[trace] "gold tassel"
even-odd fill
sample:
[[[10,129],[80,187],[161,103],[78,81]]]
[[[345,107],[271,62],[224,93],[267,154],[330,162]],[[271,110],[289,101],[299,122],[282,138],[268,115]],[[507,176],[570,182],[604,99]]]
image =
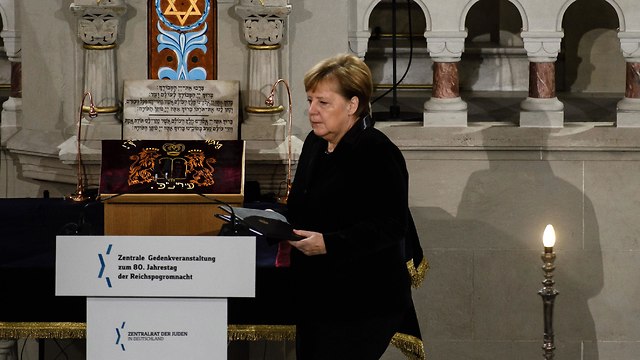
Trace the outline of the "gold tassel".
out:
[[[0,322],[0,339],[20,339],[24,338],[45,339],[82,339],[86,337],[86,323],[74,322]],[[228,341],[244,340],[249,341],[265,340],[270,341],[295,341],[295,325],[228,325]],[[392,339],[391,343],[401,351],[409,360],[426,360],[423,344],[421,340],[413,336],[397,332]]]
[[[429,264],[424,255],[421,262],[416,269],[415,265],[412,258],[407,262],[407,266],[411,279],[412,287],[417,288],[421,285],[424,279],[429,268]]]
[[[261,340],[278,341],[291,340],[289,341],[295,340],[295,325],[228,325],[228,341],[243,340],[254,341]]]
[[[425,360],[426,356],[422,340],[413,336],[407,334],[401,333],[395,333],[390,343],[397,348],[410,360]]]
[[[86,337],[86,323],[70,322],[0,322],[0,338],[11,339],[31,338],[42,339],[82,339]],[[261,340],[271,340],[275,341],[295,339],[295,326],[291,325],[228,325],[228,340],[248,340],[252,341]]]
[[[86,323],[70,322],[0,322],[0,338],[18,339],[23,338],[52,339],[81,339],[86,337]]]

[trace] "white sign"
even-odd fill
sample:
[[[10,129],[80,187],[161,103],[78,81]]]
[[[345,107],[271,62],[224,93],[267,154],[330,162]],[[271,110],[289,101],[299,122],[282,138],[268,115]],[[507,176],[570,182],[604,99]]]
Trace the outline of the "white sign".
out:
[[[255,297],[255,268],[256,248],[255,237],[199,236],[58,236],[56,242],[56,295],[61,296],[191,297]]]
[[[239,106],[239,82],[227,80],[129,80],[124,83],[123,120],[123,139],[129,140],[238,140]]]
[[[145,359],[164,360],[186,359],[201,360],[209,359],[223,360],[227,358],[227,303],[226,299],[112,298],[87,298],[87,359],[98,360],[130,359],[135,360]]]

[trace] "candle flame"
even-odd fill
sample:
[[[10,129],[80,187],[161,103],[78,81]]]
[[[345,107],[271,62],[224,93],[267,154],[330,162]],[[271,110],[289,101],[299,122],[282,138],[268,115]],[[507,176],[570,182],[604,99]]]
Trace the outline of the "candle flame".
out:
[[[556,237],[555,236],[555,232],[553,226],[550,224],[548,224],[545,229],[543,235],[543,241],[544,247],[548,247],[550,248],[554,246],[555,244]]]

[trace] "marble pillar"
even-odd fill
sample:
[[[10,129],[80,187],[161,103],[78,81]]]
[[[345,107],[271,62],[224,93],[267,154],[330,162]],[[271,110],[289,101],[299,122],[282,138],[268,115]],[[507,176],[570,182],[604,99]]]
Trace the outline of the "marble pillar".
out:
[[[17,341],[13,339],[0,339],[0,360],[17,360]]]
[[[616,127],[640,127],[640,34],[631,32],[622,32],[618,34],[620,39],[622,52],[626,62],[626,72],[625,95],[623,99],[618,102],[617,107]]]
[[[459,91],[459,83],[458,64],[457,62],[451,63],[435,62],[433,65],[433,86],[432,97],[443,99],[452,98],[456,98],[460,96]]]
[[[249,54],[249,87],[246,91],[248,95],[247,104],[245,111],[246,115],[242,127],[243,140],[261,140],[265,138],[265,130],[277,120],[284,109],[281,105],[268,106],[265,102],[269,95],[273,84],[279,79],[281,42],[284,36],[285,23],[291,10],[291,5],[286,4],[286,2],[267,4],[262,1],[242,0],[235,8],[236,13],[243,19],[244,36]],[[269,138],[273,139],[274,133],[270,132]]]
[[[640,98],[640,63],[626,62],[626,80],[625,97],[635,99]]]
[[[557,99],[555,81],[555,64],[560,47],[560,42],[563,35],[561,32],[522,32],[525,49],[527,52],[530,63],[529,70],[529,90],[528,97],[521,102],[521,109],[519,123],[520,127],[532,127],[553,128],[564,127],[564,104]]]
[[[83,93],[91,92],[96,111],[100,114],[115,114],[119,109],[116,88],[116,81],[117,77],[115,55],[121,20],[126,11],[126,6],[122,0],[117,1],[111,0],[88,5],[72,4],[70,8],[77,19],[77,36],[81,40],[84,51],[83,88]],[[95,123],[118,123],[114,116],[102,116]]]
[[[107,139],[121,139],[121,123],[117,116],[119,110],[117,91],[116,57],[115,53],[119,36],[120,24],[127,7],[123,0],[101,0],[95,1],[80,0],[70,5],[70,10],[76,17],[77,35],[82,44],[84,52],[84,65],[75,71],[80,74],[79,78],[83,79],[82,91],[74,95],[72,101],[77,105],[78,111],[75,126],[71,127],[67,139],[57,147],[60,149],[58,156],[64,164],[76,164],[78,157],[77,142],[80,141],[83,162],[87,169],[86,173],[90,184],[97,184],[100,170],[99,165],[101,158],[101,141]],[[99,117],[91,119],[85,114],[93,103]],[[81,139],[77,138],[77,126],[81,126]]]
[[[424,34],[427,39],[427,48],[434,62],[433,69],[433,86],[432,97],[424,103],[424,117],[423,126],[428,127],[467,127],[467,104],[461,99],[459,91],[459,80],[458,67],[464,47],[464,41],[467,32],[428,32]]]
[[[3,29],[0,33],[2,38],[7,56],[11,64],[11,89],[9,98],[2,104],[2,112],[0,126],[0,145],[5,146],[8,139],[20,131],[22,120],[22,89],[21,52],[22,48],[21,41],[21,34],[19,30],[19,20],[14,11],[14,6],[4,8],[5,12],[3,19]]]
[[[287,19],[293,7],[285,0],[241,0],[235,7],[235,12],[243,20],[244,38],[247,44],[249,67],[248,89],[244,89],[246,105],[241,129],[242,139],[246,141],[246,180],[260,183],[261,192],[280,193],[285,189],[282,185],[287,177],[289,158],[297,159],[303,142],[293,135],[291,139],[291,147],[289,147],[288,121],[289,113],[284,110],[289,107],[286,87],[282,86],[273,86],[282,78],[280,57]],[[275,104],[267,105],[266,100],[274,90]]]
[[[556,97],[555,80],[555,64],[552,62],[543,62],[537,63],[532,61],[529,65],[529,89],[528,96],[534,98],[541,98],[547,99]]]

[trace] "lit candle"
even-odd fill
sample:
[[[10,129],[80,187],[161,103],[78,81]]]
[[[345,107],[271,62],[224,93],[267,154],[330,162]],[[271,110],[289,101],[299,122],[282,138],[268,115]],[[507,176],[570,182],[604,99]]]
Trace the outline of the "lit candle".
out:
[[[543,238],[544,252],[547,253],[552,253],[553,251],[553,247],[555,244],[555,232],[553,226],[550,224],[548,224],[545,229],[543,234]]]

